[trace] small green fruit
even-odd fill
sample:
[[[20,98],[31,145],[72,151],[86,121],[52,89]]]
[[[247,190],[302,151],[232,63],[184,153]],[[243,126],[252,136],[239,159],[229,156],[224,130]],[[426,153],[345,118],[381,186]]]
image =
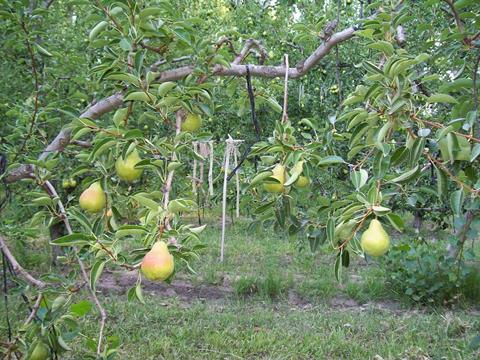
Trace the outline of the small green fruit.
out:
[[[169,252],[167,244],[163,241],[159,241],[154,244],[152,248],[145,256],[141,264],[141,270],[144,276],[148,279],[152,281],[161,281],[165,280],[170,277],[174,270],[174,261],[173,257]]]
[[[187,115],[187,116],[184,120],[181,125],[181,130],[185,132],[194,132],[198,130],[201,126],[202,124],[202,120],[200,116],[196,114],[191,113]]]
[[[46,344],[42,342],[38,342],[34,348],[29,358],[29,360],[47,360],[49,357],[50,353],[49,349]]]
[[[87,211],[94,213],[101,211],[105,207],[106,203],[106,197],[104,192],[99,182],[97,181],[92,184],[80,195],[79,202],[81,208]]]
[[[137,180],[141,175],[144,169],[139,169],[135,168],[136,164],[141,161],[141,159],[136,149],[135,149],[124,159],[121,157],[118,158],[115,164],[116,173],[120,179],[125,181],[130,182]]]
[[[370,223],[369,228],[362,234],[361,241],[361,245],[365,253],[371,256],[377,257],[385,254],[388,250],[390,245],[390,241],[389,236],[383,228],[382,224],[377,219],[373,219]]]
[[[294,185],[298,188],[306,188],[310,183],[310,179],[307,177],[302,175],[300,176],[299,176]]]
[[[68,179],[64,179],[62,182],[62,187],[63,189],[67,189],[70,188],[70,183]]]

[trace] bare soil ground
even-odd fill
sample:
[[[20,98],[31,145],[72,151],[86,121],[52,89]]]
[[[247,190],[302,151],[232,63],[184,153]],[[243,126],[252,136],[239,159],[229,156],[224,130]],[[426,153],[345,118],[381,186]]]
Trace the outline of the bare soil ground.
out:
[[[143,279],[142,286],[144,292],[163,298],[175,298],[185,305],[200,301],[213,302],[231,299],[235,296],[233,288],[226,281],[221,285],[195,284],[188,280],[177,276],[171,284],[151,282]],[[125,294],[131,287],[135,286],[137,279],[137,275],[135,272],[115,271],[117,272],[105,272],[96,287],[106,295],[113,294]],[[327,304],[333,309],[341,311],[348,310],[365,311],[374,309],[385,310],[397,313],[407,311],[401,308],[401,304],[393,301],[370,302],[362,304],[352,299],[346,297],[336,296]],[[289,306],[304,310],[312,309],[317,305],[306,299],[293,290],[289,289],[287,299]]]

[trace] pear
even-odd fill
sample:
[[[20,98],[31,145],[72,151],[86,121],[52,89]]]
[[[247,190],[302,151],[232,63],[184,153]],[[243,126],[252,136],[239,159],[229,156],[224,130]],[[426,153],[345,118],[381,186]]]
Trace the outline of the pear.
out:
[[[47,345],[42,342],[38,342],[35,346],[29,358],[29,360],[47,360],[49,357],[50,352],[47,346]]]
[[[265,183],[264,185],[264,189],[268,192],[275,193],[279,193],[284,191],[284,184],[286,179],[285,168],[282,164],[277,164],[272,171],[272,173],[273,173],[271,177],[276,179],[280,182],[278,183]]]
[[[389,236],[378,219],[373,219],[370,223],[369,228],[362,234],[361,241],[361,245],[365,253],[371,256],[377,257],[385,254],[388,250],[390,245],[390,241]]]
[[[144,169],[139,169],[135,168],[136,164],[141,161],[141,159],[136,149],[135,149],[129,154],[128,154],[126,158],[119,157],[116,162],[115,165],[116,172],[119,178],[125,181],[130,182],[137,180],[141,175]]]
[[[310,180],[308,177],[301,175],[300,175],[296,181],[294,185],[298,188],[305,188],[310,184]]]
[[[194,132],[198,130],[201,126],[202,124],[202,120],[200,116],[196,114],[190,113],[189,113],[182,123],[181,126],[181,130],[185,132]]]
[[[62,187],[63,189],[67,189],[70,188],[70,183],[68,179],[63,179],[62,183]]]
[[[106,197],[104,192],[99,181],[93,183],[85,190],[83,192],[80,196],[79,201],[80,207],[85,210],[93,213],[101,211],[105,207],[106,203]]]
[[[141,264],[141,270],[144,276],[148,279],[152,281],[161,281],[165,280],[170,277],[174,270],[174,261],[173,257],[169,252],[167,244],[163,241],[159,241],[154,244],[152,248],[145,256]]]

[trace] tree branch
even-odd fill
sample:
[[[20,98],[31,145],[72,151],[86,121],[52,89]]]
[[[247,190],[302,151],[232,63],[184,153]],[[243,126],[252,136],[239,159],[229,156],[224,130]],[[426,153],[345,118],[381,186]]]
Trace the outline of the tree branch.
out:
[[[96,103],[79,116],[81,118],[97,119],[102,115],[117,108],[123,104],[123,92],[118,92]],[[48,145],[39,157],[39,160],[45,160],[50,153],[57,152],[61,152],[69,144],[71,131],[70,129],[62,129],[52,142]],[[5,179],[8,184],[25,178],[33,178],[33,166],[29,164],[23,165],[9,173]]]
[[[260,55],[260,64],[263,64],[268,55],[266,50],[264,46],[262,45],[260,41],[255,40],[251,38],[249,38],[246,42],[242,50],[241,51],[236,57],[233,62],[233,64],[239,64],[244,61],[244,60],[249,54],[253,48],[255,48],[259,51]]]
[[[76,259],[81,271],[84,281],[89,285],[88,287],[91,297],[99,311],[101,317],[99,335],[97,349],[97,354],[101,354],[101,348],[102,344],[103,336],[107,315],[105,310],[101,304],[96,294],[94,289],[90,285],[90,278],[83,263],[78,254],[78,251],[76,247],[73,247]],[[57,198],[58,200],[57,204],[60,215],[60,219],[64,224],[68,234],[72,234],[73,232],[66,213],[65,209],[61,200],[60,199],[56,190],[50,182],[46,181],[43,186],[46,192],[53,198]]]
[[[356,30],[356,26],[353,26],[333,34],[329,39],[321,44],[310,56],[293,68],[288,68],[288,78],[295,79],[304,75],[318,64],[330,51],[334,46],[353,37]],[[79,118],[96,119],[102,115],[117,108],[123,104],[123,92],[118,92],[100,101],[85,111]],[[48,155],[53,152],[61,152],[69,144],[70,138],[70,129],[63,129],[47,147],[39,157],[39,160],[45,160]],[[284,77],[286,72],[283,65],[276,66],[254,65],[248,65],[251,76],[270,78]],[[194,71],[195,66],[191,65],[161,72],[156,79],[157,82],[175,81],[183,78],[190,74]],[[232,63],[230,67],[226,67],[218,64],[213,67],[213,76],[245,76],[247,72],[247,65],[243,65]],[[26,164],[10,172],[6,178],[6,183],[11,183],[26,178],[32,178],[33,166]]]
[[[13,269],[29,282],[39,288],[43,288],[47,285],[44,282],[35,278],[29,273],[18,263],[16,259],[12,254],[9,249],[4,238],[0,235],[0,250],[5,256],[12,266]]]

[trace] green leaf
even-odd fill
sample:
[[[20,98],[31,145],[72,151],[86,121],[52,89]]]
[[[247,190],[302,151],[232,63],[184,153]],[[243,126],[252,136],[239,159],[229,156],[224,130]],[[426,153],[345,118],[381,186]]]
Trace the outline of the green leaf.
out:
[[[320,160],[317,164],[318,166],[335,164],[344,163],[346,162],[339,156],[331,155],[333,156],[328,156]]]
[[[138,78],[131,74],[125,73],[112,73],[107,76],[106,79],[111,80],[115,80],[127,82],[127,83],[132,84],[137,87],[141,87],[141,82]]]
[[[459,189],[459,190],[453,192],[450,197],[450,204],[453,212],[455,216],[460,216],[464,199],[464,194],[463,189]]]
[[[378,50],[384,53],[388,56],[389,56],[393,55],[394,51],[394,47],[393,46],[390,42],[384,41],[377,41],[379,42],[372,43],[366,46],[371,49]]]
[[[453,97],[447,94],[446,94],[437,93],[432,95],[427,98],[427,102],[432,103],[457,103],[458,101]]]
[[[473,148],[471,152],[471,155],[470,162],[473,162],[480,154],[480,145],[478,142]]]
[[[103,271],[105,265],[107,261],[105,259],[101,259],[101,260],[96,261],[94,265],[92,267],[90,274],[90,288],[95,291],[96,287],[96,284]]]
[[[437,183],[437,189],[438,197],[440,198],[444,197],[447,193],[448,189],[448,177],[440,168],[436,167],[435,168]]]
[[[390,129],[392,124],[390,121],[389,121],[385,123],[379,131],[377,135],[377,141],[378,143],[382,143],[386,135]]]
[[[96,24],[94,28],[90,31],[89,36],[89,41],[91,42],[97,37],[99,33],[105,29],[108,25],[108,22],[106,21],[100,21],[100,22]]]
[[[77,303],[70,306],[70,311],[76,315],[80,317],[85,315],[89,312],[90,312],[92,308],[92,304],[90,301],[86,300],[82,300]]]
[[[405,225],[404,227],[404,222],[402,217],[398,215],[393,213],[390,213],[386,215],[387,219],[389,220],[391,224],[397,231],[402,232],[404,231]]]
[[[392,183],[400,183],[405,182],[415,177],[417,174],[419,170],[419,164],[412,169],[389,181],[387,182]]]
[[[372,210],[374,211],[377,216],[382,216],[387,214],[391,212],[391,210],[392,209],[381,206],[372,206]]]
[[[267,97],[269,98],[266,98],[267,103],[272,109],[278,113],[281,113],[283,110],[282,106],[274,99],[271,97]]]
[[[68,351],[72,351],[72,349],[65,341],[62,337],[63,336],[59,335],[57,337],[57,341],[59,345],[63,350]]]
[[[358,192],[364,185],[365,185],[368,179],[368,173],[365,169],[361,169],[357,171],[352,171],[350,174],[350,179],[352,183]]]
[[[327,240],[334,244],[335,230],[335,219],[333,218],[328,218],[326,226],[326,230]]]
[[[135,287],[135,294],[137,299],[143,304],[145,304],[145,303],[141,286],[141,284],[142,283],[138,282]]]
[[[119,108],[121,109],[117,109],[113,117],[113,121],[115,125],[115,126],[119,127],[119,126],[123,125],[124,122],[128,113],[128,108]]]
[[[265,171],[258,174],[254,177],[250,183],[250,184],[251,187],[255,186],[260,183],[264,181],[268,178],[269,178],[274,174],[270,171]]]
[[[341,251],[337,253],[337,254],[334,266],[334,270],[335,276],[337,281],[340,281],[341,277],[341,263],[342,253]]]
[[[80,246],[86,245],[95,240],[95,237],[81,233],[75,233],[61,237],[58,238],[50,242],[52,245],[61,246]]]
[[[144,227],[135,225],[123,225],[125,226],[121,226],[116,232],[114,237],[119,238],[132,235],[143,235],[147,233],[147,231]]]
[[[161,97],[163,97],[168,93],[174,88],[175,88],[177,84],[174,82],[165,82],[161,84],[160,84],[157,91],[157,95]]]
[[[137,193],[139,194],[135,194],[133,197],[139,204],[145,207],[147,207],[154,211],[158,210],[159,206],[159,204],[155,201],[147,197],[149,195],[145,193]]]
[[[139,92],[133,92],[126,96],[124,100],[125,101],[142,101],[150,103],[151,102],[155,102],[156,100],[155,96],[152,94],[141,91],[137,91]]]
[[[40,54],[50,57],[54,56],[47,50],[41,46],[37,43],[35,43],[35,46]]]

